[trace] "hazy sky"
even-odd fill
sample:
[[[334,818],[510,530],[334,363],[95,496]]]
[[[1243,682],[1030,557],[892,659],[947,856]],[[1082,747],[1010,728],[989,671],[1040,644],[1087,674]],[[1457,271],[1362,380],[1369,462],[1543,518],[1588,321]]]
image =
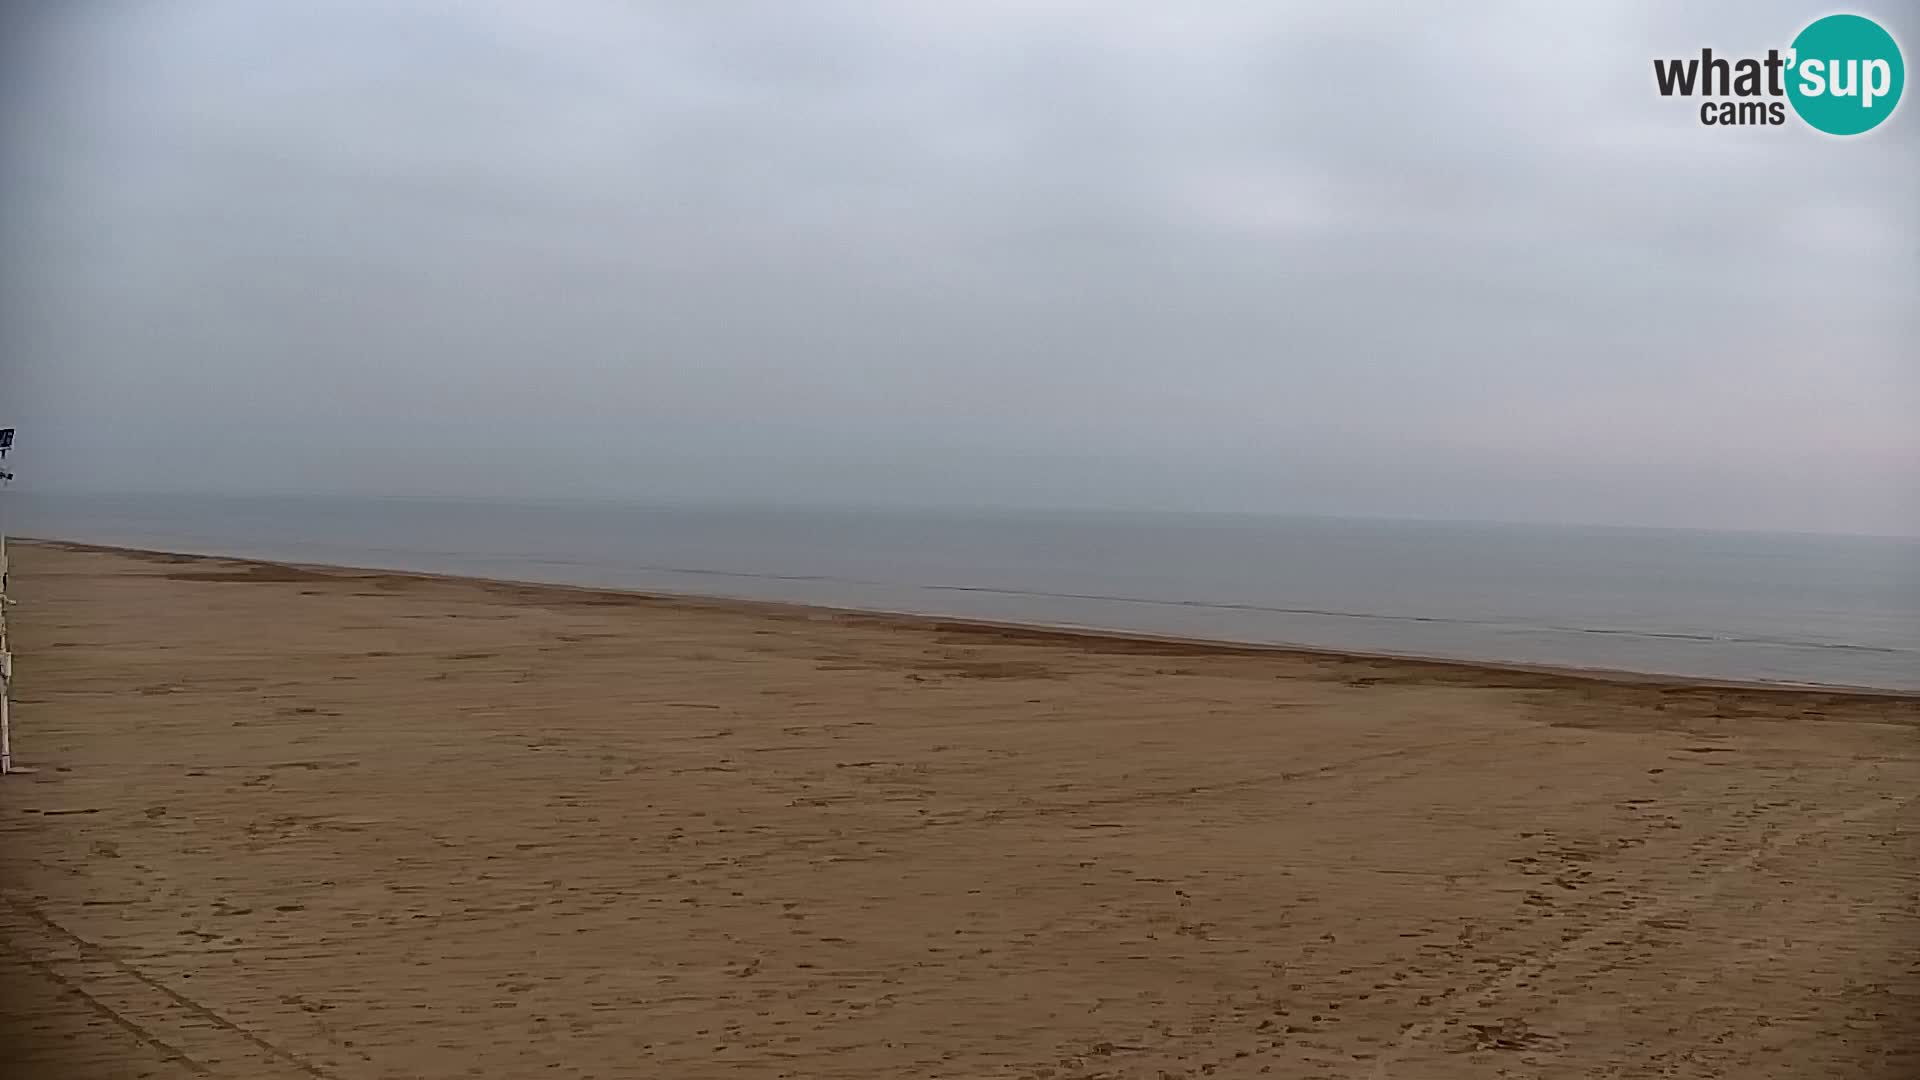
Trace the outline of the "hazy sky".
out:
[[[8,15],[0,104],[0,422],[19,425],[21,487],[676,495],[870,502],[1202,508],[1920,533],[1920,100],[1868,137],[1832,140],[1803,127],[1706,129],[1690,104],[1654,93],[1653,56],[1765,53],[1828,8],[1804,3],[1487,3],[1470,17],[1448,5],[1117,2],[727,2],[185,0],[42,5],[60,15]],[[1855,8],[1882,18],[1918,60],[1911,7]]]

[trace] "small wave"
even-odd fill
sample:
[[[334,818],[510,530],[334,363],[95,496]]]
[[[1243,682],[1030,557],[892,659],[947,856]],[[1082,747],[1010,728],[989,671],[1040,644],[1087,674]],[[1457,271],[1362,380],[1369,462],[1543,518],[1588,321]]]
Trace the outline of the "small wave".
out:
[[[1549,625],[1539,628],[1547,631],[1591,635],[1607,635],[1637,638],[1678,640],[1745,645],[1767,645],[1781,647],[1846,651],[1895,655],[1920,654],[1915,650],[1847,642],[1825,642],[1773,637],[1753,637],[1667,631]]]

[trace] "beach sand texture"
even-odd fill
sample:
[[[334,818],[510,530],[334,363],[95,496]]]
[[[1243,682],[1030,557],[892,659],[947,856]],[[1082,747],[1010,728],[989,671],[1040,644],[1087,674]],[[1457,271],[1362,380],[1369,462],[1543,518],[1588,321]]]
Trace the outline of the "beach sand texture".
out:
[[[417,1077],[1050,1078],[1920,1077],[1920,700],[1866,694],[1763,691],[962,626],[951,623],[368,572],[21,544],[13,550],[16,755],[36,772],[0,780],[0,1070],[17,1077],[413,1078]]]

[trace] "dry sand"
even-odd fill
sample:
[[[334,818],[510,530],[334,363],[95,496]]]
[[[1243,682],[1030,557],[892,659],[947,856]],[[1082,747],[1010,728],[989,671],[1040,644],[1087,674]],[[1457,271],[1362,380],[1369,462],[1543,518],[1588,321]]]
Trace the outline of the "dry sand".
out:
[[[763,606],[42,546],[15,549],[18,754],[39,772],[0,781],[0,1060],[19,1077],[1250,1077],[1920,1077],[1920,849],[1920,703],[1910,699],[1604,681],[1443,665],[1004,630]]]

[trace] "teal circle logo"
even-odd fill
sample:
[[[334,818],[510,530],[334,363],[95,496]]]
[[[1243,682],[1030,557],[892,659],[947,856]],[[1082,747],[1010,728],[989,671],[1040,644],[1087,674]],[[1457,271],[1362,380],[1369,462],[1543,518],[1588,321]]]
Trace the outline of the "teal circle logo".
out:
[[[1904,86],[1904,62],[1894,37],[1874,21],[1854,14],[1837,14],[1820,18],[1803,29],[1793,41],[1786,95],[1800,118],[1819,131],[1838,136],[1857,135],[1878,126],[1896,109]]]

